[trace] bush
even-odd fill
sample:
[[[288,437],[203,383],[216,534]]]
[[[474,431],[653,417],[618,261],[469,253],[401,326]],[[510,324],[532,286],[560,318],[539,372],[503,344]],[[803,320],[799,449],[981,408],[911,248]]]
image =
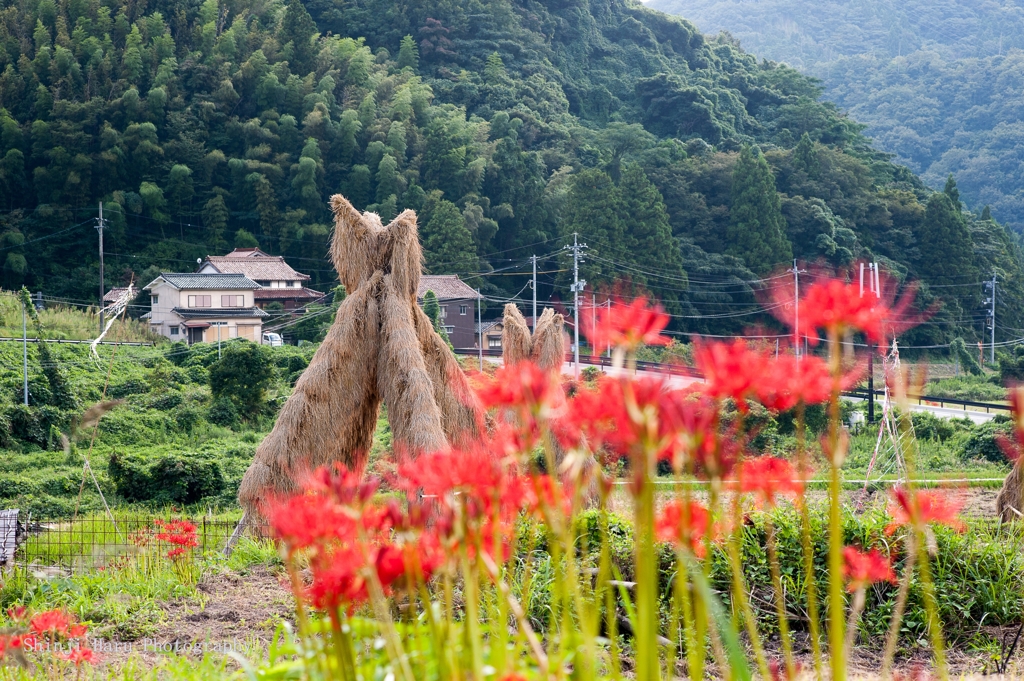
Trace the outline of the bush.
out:
[[[111,455],[108,465],[108,473],[119,495],[129,502],[150,502],[158,504],[190,504],[223,491],[225,483],[219,463],[200,455],[192,454],[163,454],[151,461],[137,454],[121,454],[116,452]]]
[[[929,412],[913,412],[911,418],[915,435],[920,440],[934,440],[940,442],[944,442],[960,432],[969,432],[973,430],[974,424],[968,418],[954,419],[940,418]]]
[[[238,420],[238,414],[234,405],[231,400],[225,397],[219,397],[214,400],[209,409],[207,416],[207,420],[211,423],[226,427],[230,427],[237,424]]]
[[[252,419],[257,416],[264,404],[266,391],[274,379],[276,372],[269,352],[262,346],[248,341],[232,341],[224,349],[222,358],[210,366],[210,386],[214,398],[228,398],[237,407],[238,413]]]
[[[133,378],[110,386],[108,390],[108,396],[114,399],[122,399],[130,395],[143,394],[149,392],[149,387],[146,381],[138,378]]]
[[[1000,353],[996,356],[1001,380],[1004,384],[1019,383],[1024,382],[1024,345],[1015,345],[1010,353]]]
[[[1004,463],[1008,460],[998,444],[998,436],[1011,437],[1012,428],[1007,417],[997,418],[974,427],[968,436],[964,438],[960,448],[960,453],[964,460],[981,460]]]

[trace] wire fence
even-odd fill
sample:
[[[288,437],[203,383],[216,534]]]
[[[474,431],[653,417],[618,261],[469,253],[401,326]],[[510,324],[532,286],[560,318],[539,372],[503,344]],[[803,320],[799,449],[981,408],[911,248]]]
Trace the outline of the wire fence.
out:
[[[23,515],[18,518],[14,531],[15,538],[13,556],[0,556],[0,564],[52,576],[80,574],[126,566],[136,560],[156,562],[173,560],[175,550],[180,548],[200,554],[211,551],[224,551],[238,527],[238,520],[206,517],[190,518],[170,514],[158,515],[115,511],[112,516],[101,513],[70,519],[41,519]],[[260,529],[249,524],[244,531],[259,533]],[[181,544],[175,542],[171,537],[185,538]]]

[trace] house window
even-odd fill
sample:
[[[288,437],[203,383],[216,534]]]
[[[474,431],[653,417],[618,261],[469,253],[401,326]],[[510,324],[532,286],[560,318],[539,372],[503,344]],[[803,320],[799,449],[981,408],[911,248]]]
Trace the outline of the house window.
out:
[[[468,312],[468,306],[466,305],[460,305],[459,310],[459,314],[465,316]]]
[[[159,296],[157,295],[152,295],[151,298],[151,302],[154,306],[158,304],[159,300]]]
[[[231,307],[244,307],[244,296],[240,295],[221,295],[221,306],[226,308]]]
[[[443,305],[441,306],[440,307],[440,314],[441,318],[446,318],[447,316],[447,305]]]
[[[455,332],[455,327],[453,326],[445,326],[441,328],[443,328],[446,334],[451,335]]]
[[[197,308],[212,307],[212,295],[188,295],[188,304],[189,308]]]
[[[488,349],[499,349],[502,347],[501,342],[501,336],[488,336]]]
[[[170,334],[171,336],[175,336],[179,335],[179,328],[175,326],[170,328]]]

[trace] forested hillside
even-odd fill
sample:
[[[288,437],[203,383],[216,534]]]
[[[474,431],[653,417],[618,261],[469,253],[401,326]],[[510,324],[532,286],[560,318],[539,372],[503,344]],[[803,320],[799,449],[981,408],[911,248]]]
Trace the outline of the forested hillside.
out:
[[[204,0],[21,0],[0,10],[0,253],[5,288],[26,285],[68,298],[95,300],[97,257],[93,219],[100,199],[110,223],[106,238],[108,286],[134,277],[144,283],[158,270],[189,270],[200,256],[254,243],[289,260],[325,288],[335,277],[325,257],[330,228],[325,198],[338,190],[387,219],[406,207],[418,210],[429,272],[457,273],[497,297],[522,290],[530,254],[542,256],[540,300],[570,297],[562,247],[576,231],[589,246],[581,274],[594,286],[626,276],[664,301],[678,331],[732,333],[759,320],[757,291],[774,281],[763,279],[798,258],[842,267],[860,258],[880,260],[900,277],[924,280],[923,305],[941,298],[942,308],[914,338],[926,344],[982,334],[982,279],[999,273],[1000,339],[1024,326],[1024,282],[1019,251],[1002,225],[962,209],[954,182],[938,194],[870,148],[858,125],[821,100],[817,84],[788,67],[761,61],[724,39],[707,39],[688,23],[628,1],[476,0],[456,2]]]
[[[824,81],[828,97],[869,128],[865,131],[883,149],[921,175],[930,186],[941,188],[950,172],[955,174],[963,196],[977,212],[988,203],[994,216],[1019,231],[1024,230],[1024,109],[1024,8],[1018,0],[979,2],[972,0],[912,0],[896,3],[878,0],[812,2],[808,0],[651,0],[650,6],[685,16],[707,32],[728,31],[746,50],[763,57],[787,63]]]

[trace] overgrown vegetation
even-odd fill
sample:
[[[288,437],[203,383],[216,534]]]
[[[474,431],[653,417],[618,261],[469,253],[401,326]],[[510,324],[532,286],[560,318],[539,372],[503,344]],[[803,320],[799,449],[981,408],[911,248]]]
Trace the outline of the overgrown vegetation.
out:
[[[417,211],[429,271],[470,275],[537,253],[543,271],[563,270],[558,249],[575,230],[592,248],[581,273],[595,287],[624,278],[653,292],[676,315],[677,330],[732,333],[756,317],[725,314],[756,307],[757,277],[797,258],[842,266],[857,258],[880,261],[898,277],[924,281],[923,306],[934,302],[927,285],[941,286],[942,307],[933,324],[908,336],[909,343],[932,344],[978,333],[967,321],[981,303],[977,288],[960,285],[999,272],[1003,327],[1024,327],[1024,281],[1018,252],[1002,225],[963,212],[954,187],[935,195],[913,175],[872,150],[857,124],[823,101],[818,84],[786,66],[761,61],[725,40],[708,40],[688,23],[625,0],[612,0],[600,9],[518,0],[398,5],[386,0],[360,0],[346,4],[161,0],[147,4],[45,1],[8,7],[0,16],[0,184],[6,204],[0,222],[4,282],[71,298],[90,299],[97,275],[90,223],[98,199],[107,214],[108,286],[134,274],[137,283],[233,245],[256,245],[286,256],[318,286],[328,286],[335,274],[322,265],[329,231],[325,197],[336,191],[387,219],[406,207]],[[508,298],[527,283],[526,267],[472,282],[486,293]],[[539,299],[565,298],[567,271],[542,277]]]
[[[684,16],[708,32],[728,31],[725,42],[738,43],[761,57],[784,62],[823,80],[828,96],[857,121],[867,124],[866,134],[875,139],[879,148],[891,153],[933,187],[941,188],[949,173],[955,174],[969,203],[977,210],[990,203],[991,213],[1018,231],[1024,228],[1024,204],[1017,189],[1021,181],[1019,166],[1024,153],[1020,140],[1022,110],[1018,99],[1004,95],[1019,88],[1024,45],[1024,18],[1017,3],[1005,0],[980,3],[969,0],[910,0],[902,3],[789,0],[655,0],[650,6]]]

